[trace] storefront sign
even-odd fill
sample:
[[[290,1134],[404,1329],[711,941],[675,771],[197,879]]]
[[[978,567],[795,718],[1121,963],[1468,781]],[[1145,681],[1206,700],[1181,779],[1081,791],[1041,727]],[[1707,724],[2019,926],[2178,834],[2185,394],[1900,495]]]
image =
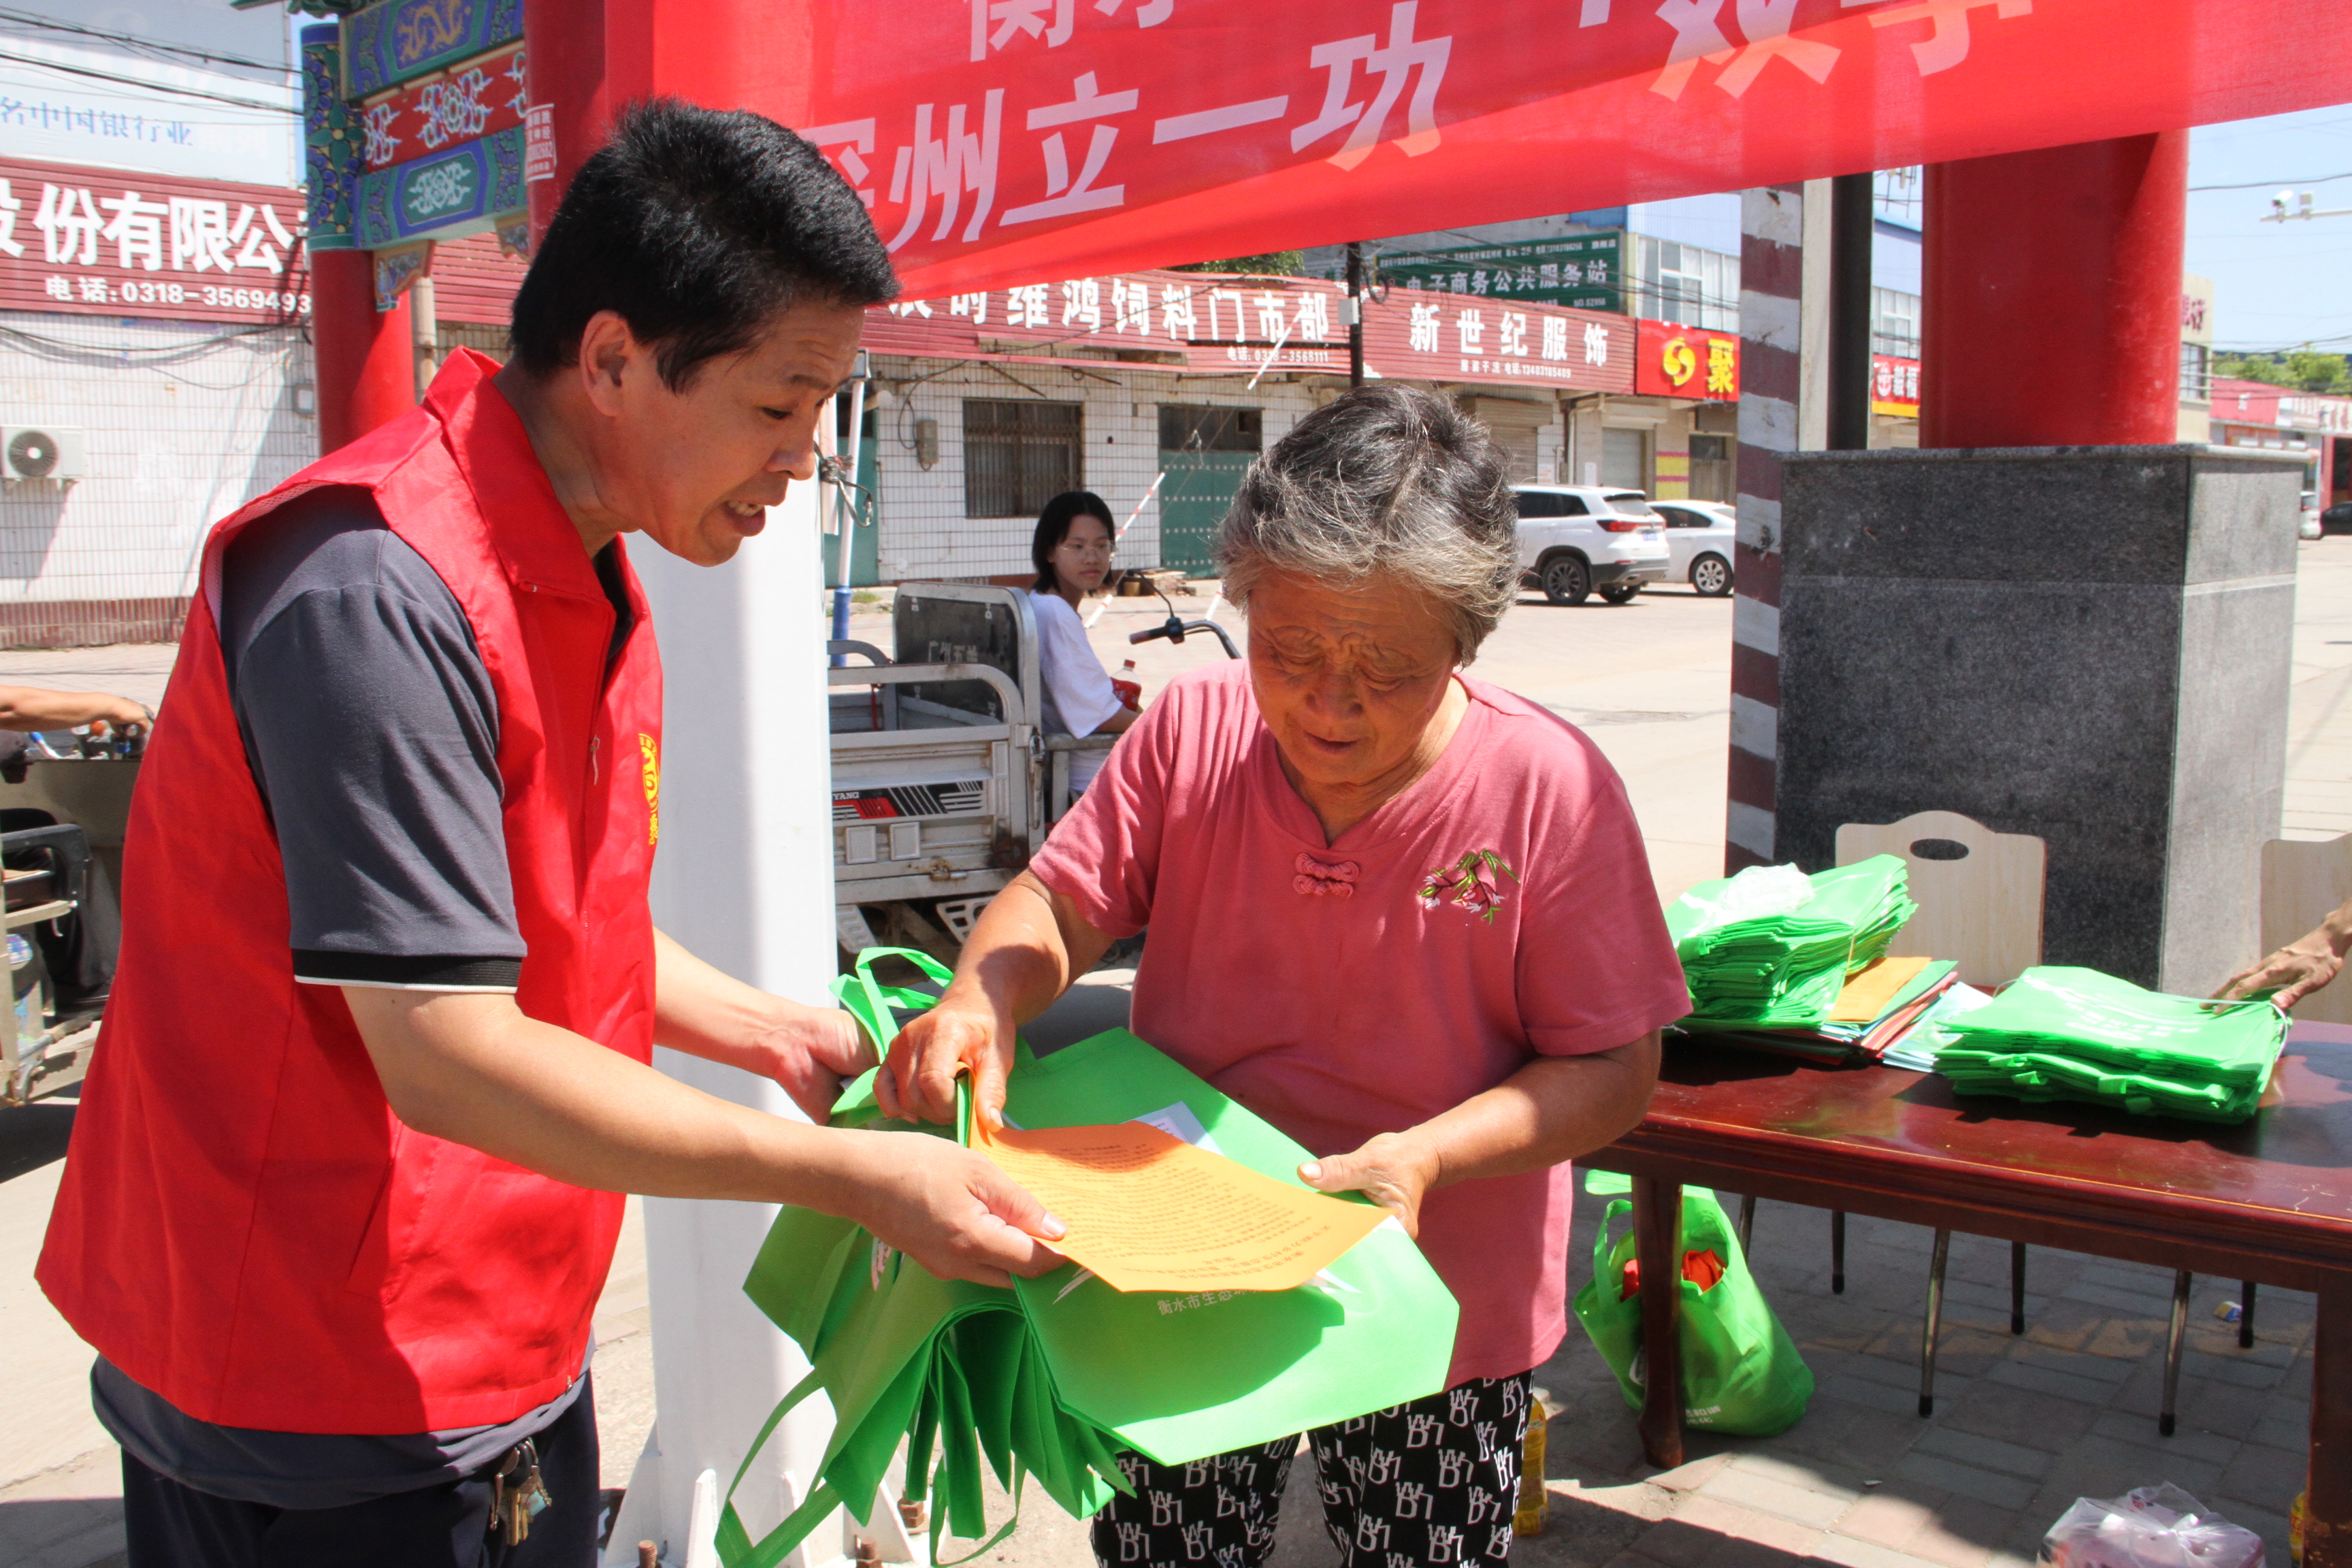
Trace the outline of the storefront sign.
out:
[[[1622,264],[1624,235],[1612,232],[1524,242],[1380,255],[1376,268],[1381,281],[1437,292],[1493,298],[1522,303],[1539,302],[1614,313],[1623,310]]]
[[[217,321],[289,321],[307,316],[310,309],[307,265],[298,234],[305,198],[299,190],[0,159],[0,309]]]
[[[977,291],[929,301],[902,301],[871,311],[864,345],[872,353],[981,358],[1100,359],[1108,353],[1140,363],[1246,376],[1264,371],[1307,371],[1344,377],[1349,368],[1348,333],[1341,322],[1344,289],[1323,280],[1157,271]],[[1591,391],[1633,391],[1633,325],[1627,318],[1491,298],[1482,300],[1393,288],[1385,300],[1364,301],[1367,366],[1391,379],[1569,386]]]
[[[357,111],[364,130],[363,167],[371,172],[437,153],[457,143],[524,124],[525,108],[525,52],[519,43],[456,67],[427,80],[414,81]]]
[[[1738,395],[1739,340],[1737,334],[1644,319],[1639,322],[1633,391],[1643,395],[1716,401],[1736,400]]]
[[[1916,418],[1919,415],[1919,385],[1920,362],[1907,358],[1873,354],[1872,411],[1875,414]]]

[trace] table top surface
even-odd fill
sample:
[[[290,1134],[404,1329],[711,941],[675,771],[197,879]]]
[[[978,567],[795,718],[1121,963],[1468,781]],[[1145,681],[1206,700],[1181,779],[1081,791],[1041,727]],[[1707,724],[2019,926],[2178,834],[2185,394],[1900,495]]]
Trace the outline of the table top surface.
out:
[[[1658,1088],[1643,1126],[1589,1162],[1608,1168],[1611,1152],[1797,1163],[1854,1179],[1873,1167],[1913,1166],[1913,1174],[1966,1183],[1991,1181],[2115,1201],[2242,1208],[2249,1219],[2352,1230],[2352,1026],[2298,1023],[2292,1027],[2270,1105],[2246,1123],[2229,1125],[2124,1113],[2092,1105],[1958,1096],[1940,1076],[1885,1067],[1822,1068],[1749,1050],[1675,1038],[1667,1044]]]

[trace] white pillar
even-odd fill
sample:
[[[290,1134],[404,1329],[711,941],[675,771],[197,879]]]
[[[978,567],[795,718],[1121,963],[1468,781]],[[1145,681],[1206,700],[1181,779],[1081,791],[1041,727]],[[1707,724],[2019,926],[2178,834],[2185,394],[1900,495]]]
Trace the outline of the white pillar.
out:
[[[656,923],[693,952],[746,982],[808,1004],[824,1004],[835,963],[817,484],[795,482],[761,534],[724,567],[702,570],[634,540],[633,560],[646,585],[666,668],[659,847],[652,889]],[[714,1468],[723,1488],[774,1405],[808,1370],[797,1348],[761,1315],[740,1287],[776,1210],[761,1205],[649,1199],[645,1209],[656,1401],[655,1439],[638,1470],[608,1561],[633,1563],[635,1538],[666,1539],[665,1562],[683,1561],[697,1477]],[[735,1499],[755,1539],[806,1490],[831,1430],[831,1410],[820,1394],[787,1419]],[[655,1052],[658,1068],[718,1096],[782,1115],[801,1114],[773,1082],[665,1049]],[[840,1531],[820,1526],[793,1561],[814,1565],[838,1559]],[[639,1510],[644,1500],[658,1500],[657,1516]]]

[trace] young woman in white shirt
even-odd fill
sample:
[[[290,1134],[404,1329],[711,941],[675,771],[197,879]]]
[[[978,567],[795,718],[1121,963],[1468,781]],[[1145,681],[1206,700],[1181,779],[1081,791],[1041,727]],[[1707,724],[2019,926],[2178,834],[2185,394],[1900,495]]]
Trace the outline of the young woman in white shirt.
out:
[[[1040,667],[1047,729],[1078,737],[1125,731],[1140,715],[1127,695],[1118,691],[1091,647],[1078,610],[1086,597],[1099,591],[1110,572],[1116,536],[1108,504],[1092,491],[1068,491],[1054,497],[1043,510],[1033,542],[1033,561],[1039,574],[1032,590],[1033,610],[1040,635]],[[1070,784],[1074,797],[1089,784],[1107,759],[1108,752],[1081,752],[1071,755]]]

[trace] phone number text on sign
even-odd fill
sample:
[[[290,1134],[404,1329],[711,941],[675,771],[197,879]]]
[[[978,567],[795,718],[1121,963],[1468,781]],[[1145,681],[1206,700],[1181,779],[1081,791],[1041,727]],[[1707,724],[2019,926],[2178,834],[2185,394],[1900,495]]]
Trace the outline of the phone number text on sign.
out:
[[[184,284],[176,282],[115,281],[100,276],[50,275],[45,279],[44,292],[48,299],[82,304],[160,305],[199,305],[206,309],[247,310],[277,316],[309,316],[312,305],[310,293],[255,288]]]

